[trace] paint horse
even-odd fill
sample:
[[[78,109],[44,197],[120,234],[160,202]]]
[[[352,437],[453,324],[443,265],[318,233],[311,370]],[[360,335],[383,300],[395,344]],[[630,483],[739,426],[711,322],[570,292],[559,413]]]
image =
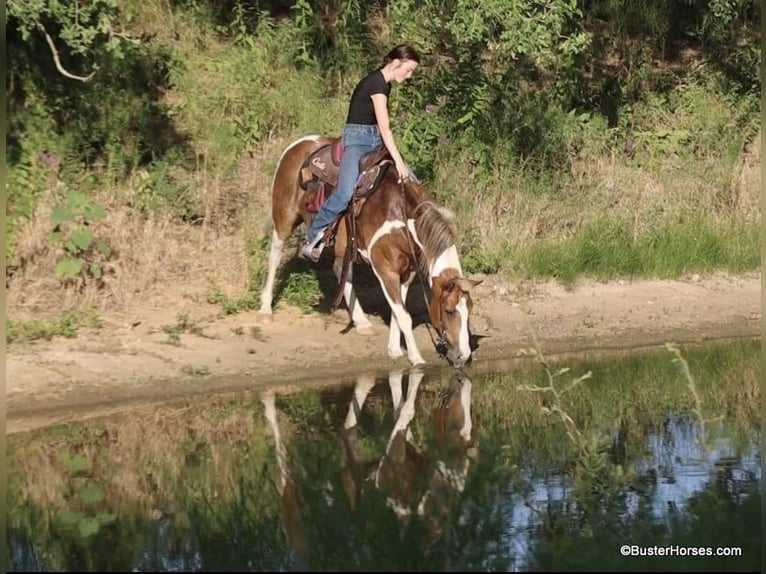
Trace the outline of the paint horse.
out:
[[[385,495],[387,505],[403,523],[416,516],[426,525],[434,539],[440,535],[454,513],[464,490],[471,461],[477,457],[477,443],[473,428],[471,410],[471,380],[462,373],[454,373],[447,389],[440,391],[437,405],[432,415],[433,444],[430,452],[425,451],[416,443],[410,428],[416,413],[416,401],[423,376],[422,370],[414,369],[409,374],[406,395],[402,392],[403,372],[389,372],[389,383],[395,422],[382,457],[376,461],[363,461],[356,446],[356,434],[359,416],[372,386],[360,377],[357,381],[344,425],[343,440],[347,463],[341,470],[346,497],[352,509],[358,506],[358,500],[371,484]]]
[[[432,542],[444,535],[444,530],[459,513],[471,463],[478,454],[478,444],[472,421],[470,379],[458,371],[452,376],[448,387],[426,402],[433,411],[431,416],[433,443],[428,452],[418,445],[410,428],[415,417],[418,398],[423,409],[424,393],[419,390],[424,373],[417,368],[409,372],[406,393],[403,387],[404,370],[399,370],[388,373],[388,383],[395,422],[382,455],[365,456],[358,447],[359,419],[370,394],[378,383],[373,373],[362,373],[357,376],[341,432],[345,463],[319,486],[306,472],[306,468],[318,468],[314,460],[304,465],[289,454],[288,443],[291,439],[282,432],[283,421],[290,416],[276,409],[274,389],[262,391],[260,399],[264,407],[264,415],[274,444],[277,464],[275,481],[282,517],[282,528],[293,559],[300,567],[309,568],[326,537],[325,527],[321,521],[331,516],[336,523],[358,523],[374,538],[376,527],[386,525],[378,522],[379,516],[369,510],[376,508],[363,500],[382,495],[387,506],[403,525],[417,519],[427,528]],[[319,516],[312,516],[312,510],[321,509]]]
[[[412,318],[405,306],[408,290],[419,271],[428,277],[430,296],[428,304],[430,322],[437,333],[436,347],[452,366],[460,367],[470,361],[472,352],[468,318],[472,308],[471,289],[481,282],[464,278],[451,224],[452,214],[432,201],[421,184],[412,181],[400,182],[385,149],[380,148],[360,160],[360,180],[349,208],[354,215],[350,218],[341,215],[325,234],[326,246],[334,245],[334,271],[355,328],[360,334],[372,334],[372,325],[354,293],[349,264],[358,259],[370,265],[381,286],[392,312],[387,348],[388,355],[393,358],[402,357],[401,338],[403,334],[410,363],[416,365],[425,363],[414,338]],[[291,143],[281,155],[272,181],[272,211],[273,229],[266,281],[261,293],[260,315],[271,319],[274,283],[285,243],[302,221],[308,226],[323,199],[332,193],[342,152],[341,140],[320,136],[308,136]],[[344,261],[348,246],[354,247]]]

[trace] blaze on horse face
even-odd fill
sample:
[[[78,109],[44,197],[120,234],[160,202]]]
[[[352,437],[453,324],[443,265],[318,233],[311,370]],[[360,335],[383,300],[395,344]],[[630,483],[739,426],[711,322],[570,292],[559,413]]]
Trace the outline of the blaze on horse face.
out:
[[[439,335],[439,352],[446,356],[449,363],[454,367],[458,368],[470,362],[472,351],[470,343],[469,317],[473,304],[470,293],[471,289],[480,284],[482,280],[472,280],[455,276],[451,277],[437,276],[433,281],[430,305],[431,322]]]

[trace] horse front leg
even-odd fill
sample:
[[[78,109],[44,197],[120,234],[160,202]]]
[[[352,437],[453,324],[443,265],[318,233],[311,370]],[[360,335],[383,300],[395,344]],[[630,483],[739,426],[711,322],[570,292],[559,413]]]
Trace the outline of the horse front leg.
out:
[[[374,331],[373,326],[363,309],[357,298],[351,282],[347,280],[343,286],[345,301],[351,316],[351,319],[355,326],[357,333],[364,335],[373,335]],[[336,276],[338,282],[340,282],[342,273],[343,257],[336,256],[333,265],[333,270]]]
[[[354,390],[354,394],[349,406],[346,418],[344,422],[344,430],[349,430],[357,426],[359,416],[369,393],[375,385],[375,377],[371,374],[360,374],[357,379]]]
[[[419,351],[414,335],[412,317],[405,308],[406,294],[409,286],[401,284],[397,273],[389,273],[383,276],[373,267],[373,269],[383,288],[383,292],[392,310],[392,315],[389,327],[388,354],[393,358],[402,356],[400,341],[400,334],[404,335],[408,359],[413,366],[426,363]]]
[[[268,260],[268,269],[266,281],[261,293],[261,306],[258,312],[259,319],[273,320],[273,313],[272,309],[274,285],[277,271],[281,260],[282,252],[285,242],[279,235],[276,229],[274,228]]]
[[[389,356],[394,357],[400,357],[404,354],[401,348],[401,330],[399,327],[398,321],[393,320],[393,316],[389,328],[389,338],[387,347]],[[401,298],[403,305],[406,305],[408,291],[411,281],[411,280],[406,283],[402,284],[400,288]]]

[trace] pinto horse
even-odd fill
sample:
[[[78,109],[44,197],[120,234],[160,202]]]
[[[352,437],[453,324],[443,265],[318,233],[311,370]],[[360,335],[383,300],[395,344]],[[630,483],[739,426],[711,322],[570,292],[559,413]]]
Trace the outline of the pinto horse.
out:
[[[405,392],[403,384],[405,369],[388,372],[388,379],[394,422],[384,452],[371,455],[368,450],[359,448],[360,419],[369,396],[380,383],[374,373],[360,373],[357,377],[340,433],[344,457],[343,465],[326,473],[326,465],[316,466],[315,461],[302,461],[294,455],[301,450],[295,443],[288,449],[288,442],[301,437],[284,431],[284,422],[290,416],[277,410],[275,389],[261,390],[260,399],[264,407],[264,414],[274,445],[277,463],[275,484],[279,496],[283,530],[289,546],[300,566],[308,568],[321,552],[321,546],[328,537],[322,521],[332,516],[332,522],[351,523],[360,518],[365,527],[362,531],[375,538],[375,529],[388,529],[386,521],[380,521],[371,501],[381,496],[386,505],[403,525],[415,520],[425,526],[429,534],[428,546],[437,542],[454,517],[459,515],[471,465],[478,455],[478,436],[474,429],[471,406],[472,382],[463,372],[454,372],[447,387],[421,391],[424,371],[418,368],[410,370]],[[425,448],[418,444],[411,429],[418,405],[431,411],[432,441],[424,441]],[[305,469],[320,467],[323,478],[319,481]],[[380,422],[381,412],[372,417]]]
[[[394,358],[403,356],[400,339],[403,334],[410,363],[416,365],[425,363],[414,338],[412,318],[406,308],[407,292],[419,270],[428,277],[430,296],[428,304],[430,322],[438,334],[437,350],[456,368],[470,362],[472,351],[470,342],[469,315],[473,305],[470,290],[481,282],[464,278],[451,224],[452,214],[429,199],[422,185],[413,181],[399,182],[395,169],[387,169],[391,163],[382,162],[376,188],[366,195],[356,217],[353,237],[359,257],[371,267],[380,284],[392,312],[387,349],[388,355]],[[273,229],[266,281],[261,293],[260,315],[271,320],[274,284],[283,249],[291,234],[303,222],[308,226],[313,216],[307,196],[312,192],[302,186],[302,170],[306,170],[307,160],[320,150],[337,149],[337,139],[321,136],[307,136],[290,144],[281,155],[272,181],[272,211]],[[334,271],[343,293],[352,323],[360,334],[372,334],[372,324],[355,295],[351,279],[343,273],[343,261],[349,236],[345,218],[342,214],[334,226]]]

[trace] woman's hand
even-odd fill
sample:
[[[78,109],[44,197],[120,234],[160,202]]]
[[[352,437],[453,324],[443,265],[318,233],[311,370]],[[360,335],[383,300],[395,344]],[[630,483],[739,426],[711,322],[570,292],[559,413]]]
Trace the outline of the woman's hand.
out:
[[[395,164],[399,177],[398,182],[406,181],[410,179],[409,169],[406,163],[402,160],[395,162]]]

